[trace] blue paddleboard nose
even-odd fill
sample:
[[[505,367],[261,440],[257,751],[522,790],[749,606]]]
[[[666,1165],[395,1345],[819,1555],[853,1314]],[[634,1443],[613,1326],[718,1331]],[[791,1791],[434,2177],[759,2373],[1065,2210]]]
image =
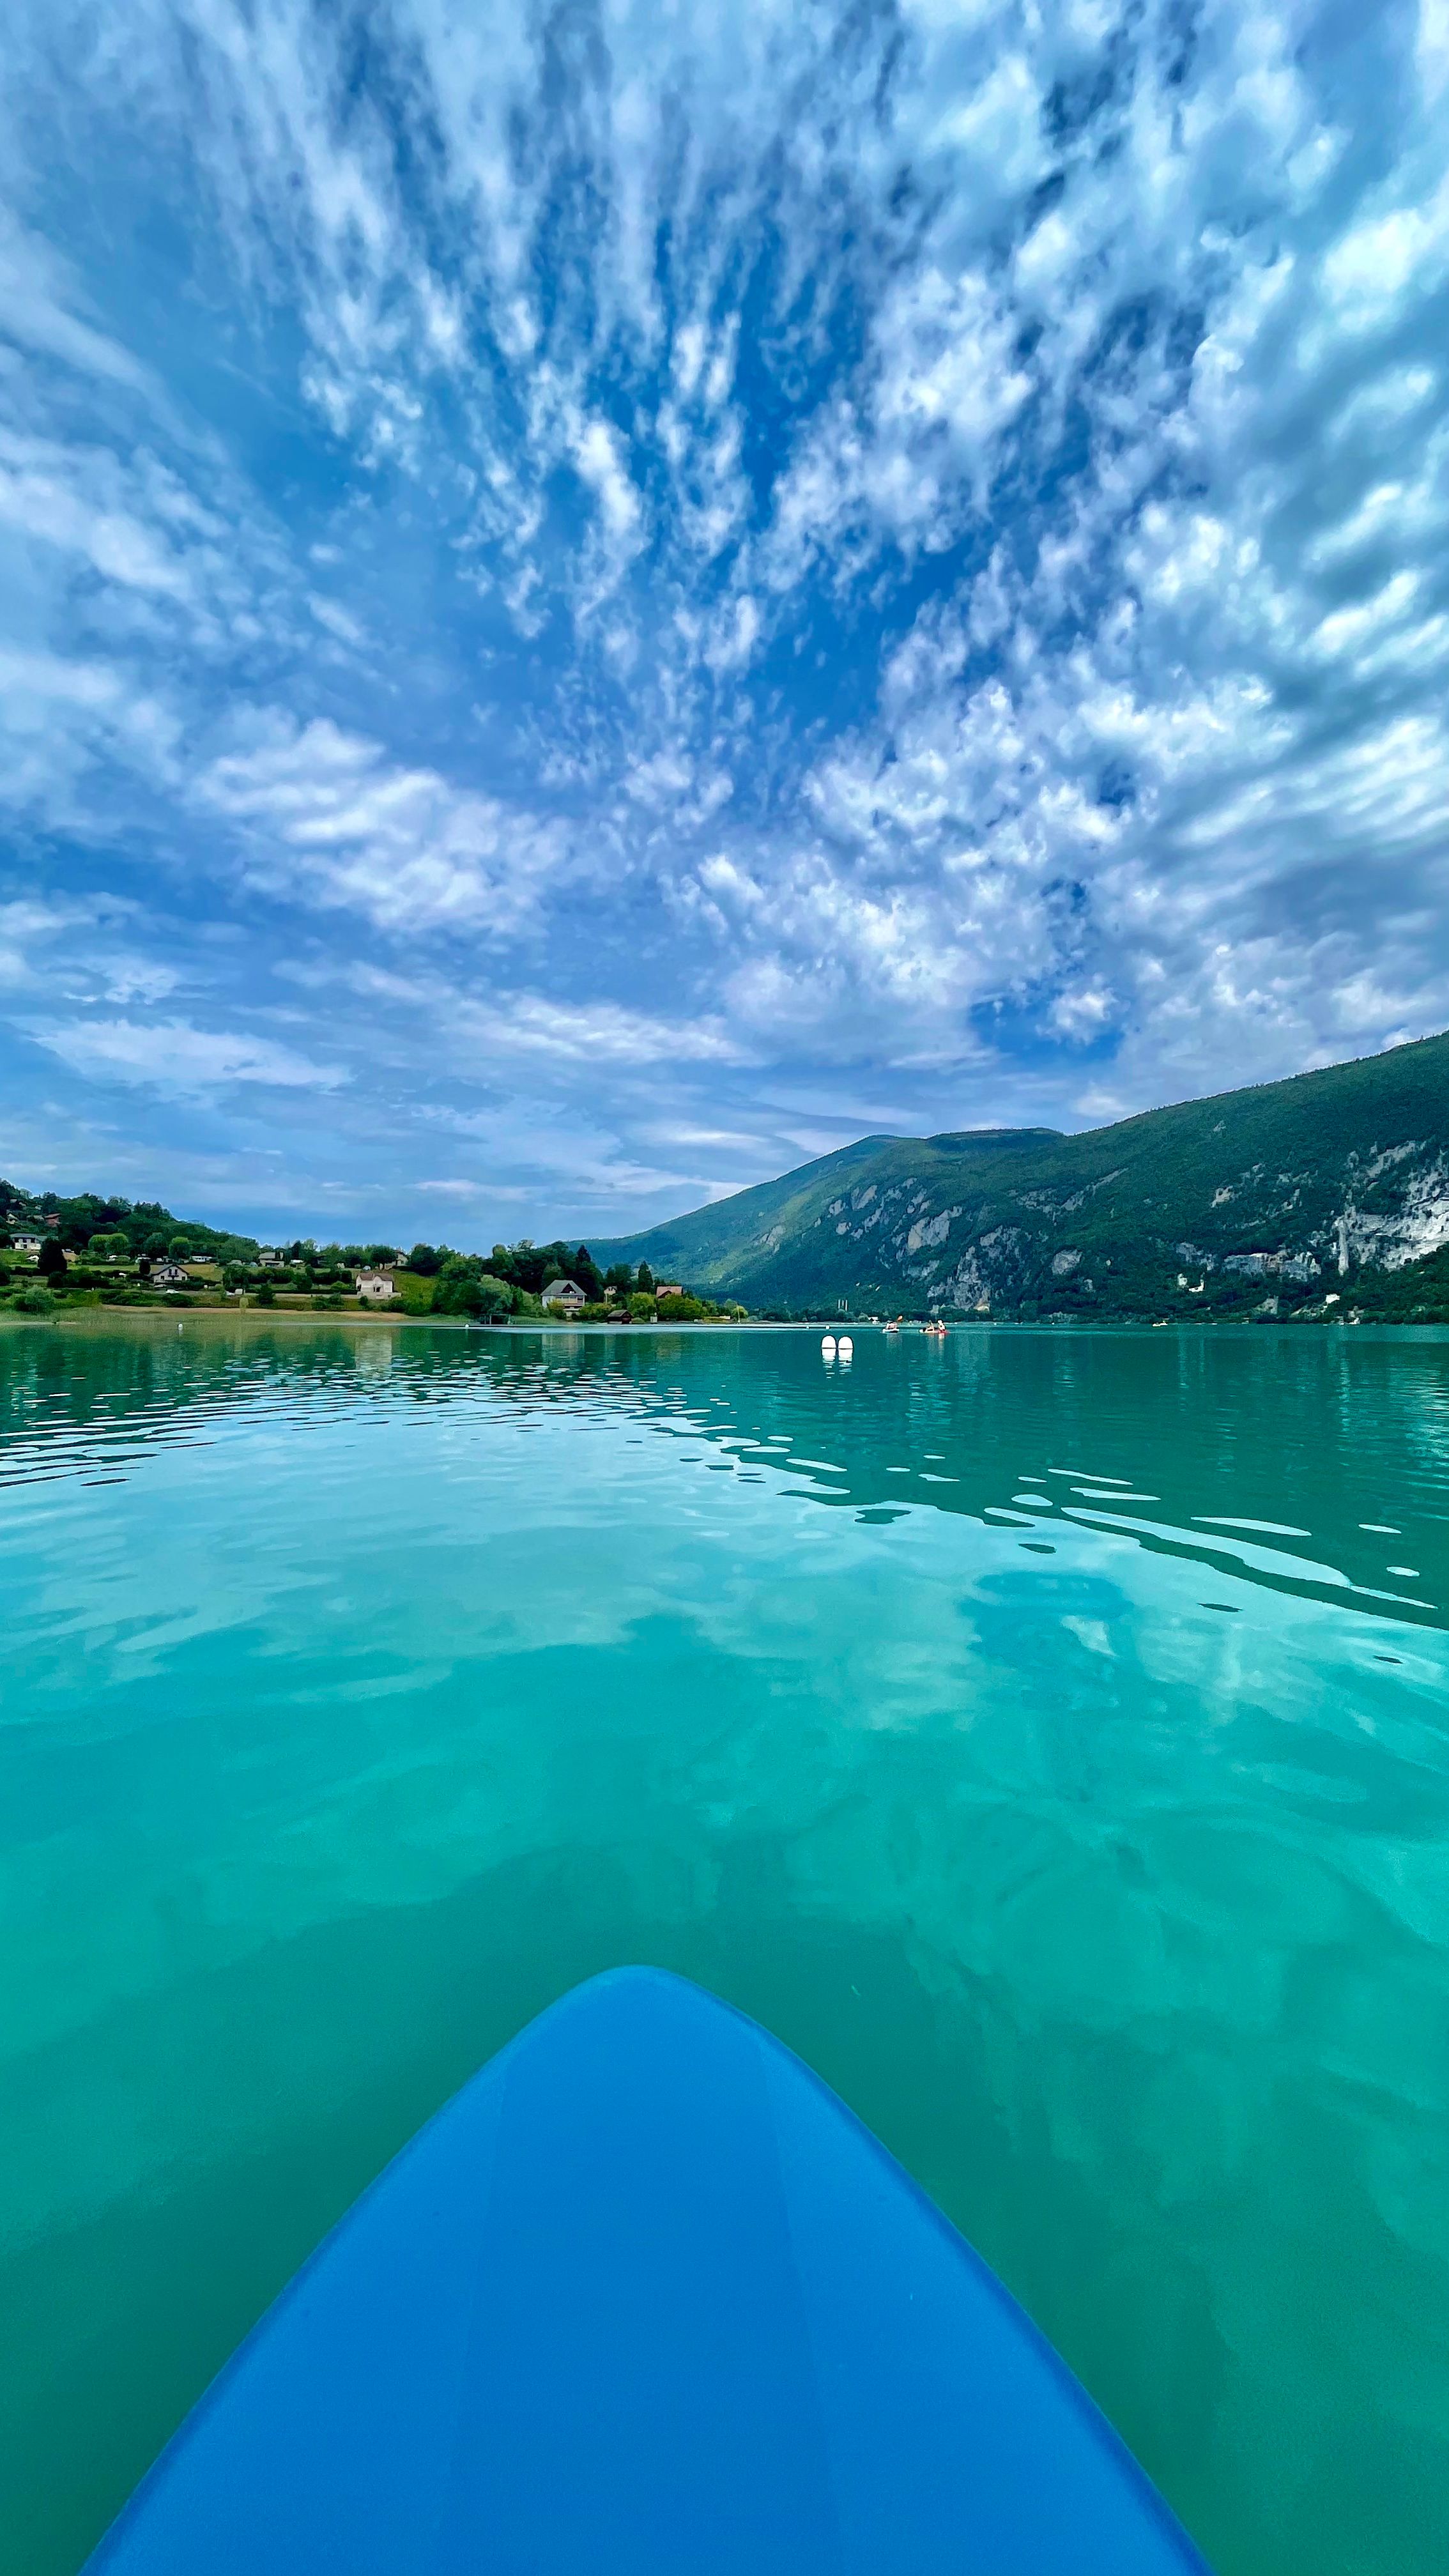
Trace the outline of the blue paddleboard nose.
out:
[[[436,2116],[338,2225],[200,2402],[90,2563],[95,2576],[531,2576],[1113,2576],[1202,2576],[1202,2563],[1108,2425],[991,2273],[852,2115],[796,2058],[747,2019],[676,1977],[642,1968],[613,1971],[573,1991],[528,2027]]]

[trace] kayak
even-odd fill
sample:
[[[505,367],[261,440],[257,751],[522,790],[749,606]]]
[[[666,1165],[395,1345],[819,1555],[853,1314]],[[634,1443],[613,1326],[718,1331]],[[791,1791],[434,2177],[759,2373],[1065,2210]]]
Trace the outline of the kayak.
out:
[[[984,2263],[829,2089],[767,2032],[683,1979],[633,1967],[591,1979],[537,2018],[427,2124],[337,2225],[202,2397],[87,2564],[95,2576],[473,2576],[1158,2576],[1206,2575],[1193,2547],[1101,2414]]]

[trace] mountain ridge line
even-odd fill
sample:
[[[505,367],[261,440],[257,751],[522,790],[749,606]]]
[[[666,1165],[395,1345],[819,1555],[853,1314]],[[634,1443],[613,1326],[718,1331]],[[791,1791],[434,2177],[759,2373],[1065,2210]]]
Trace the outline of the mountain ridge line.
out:
[[[1260,1301],[1298,1311],[1364,1288],[1424,1287],[1424,1321],[1449,1308],[1449,1263],[1441,1281],[1439,1257],[1449,1245],[1449,1032],[1366,1057],[1155,1109],[1073,1134],[1042,1127],[943,1130],[925,1139],[873,1134],[683,1216],[592,1247],[600,1262],[639,1261],[753,1304],[987,1315],[1151,1313],[1155,1318],[1243,1308],[1254,1285]]]

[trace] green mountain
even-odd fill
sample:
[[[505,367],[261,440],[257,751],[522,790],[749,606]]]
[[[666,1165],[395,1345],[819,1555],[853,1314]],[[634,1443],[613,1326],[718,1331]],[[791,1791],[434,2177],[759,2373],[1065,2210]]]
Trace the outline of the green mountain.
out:
[[[1151,1112],[1077,1136],[1043,1129],[964,1131],[917,1140],[875,1136],[655,1229],[593,1247],[600,1263],[646,1260],[656,1276],[744,1299],[755,1311],[969,1313],[1029,1319],[1043,1314],[1172,1316],[1273,1311],[1449,1320],[1449,1034],[1337,1067]]]

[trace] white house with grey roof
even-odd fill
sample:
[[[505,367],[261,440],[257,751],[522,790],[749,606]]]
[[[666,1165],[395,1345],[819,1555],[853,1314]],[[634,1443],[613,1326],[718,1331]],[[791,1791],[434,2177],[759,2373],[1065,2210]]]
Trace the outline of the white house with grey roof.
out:
[[[558,1278],[543,1286],[541,1301],[546,1308],[551,1307],[570,1313],[575,1312],[588,1302],[583,1290],[572,1279]]]

